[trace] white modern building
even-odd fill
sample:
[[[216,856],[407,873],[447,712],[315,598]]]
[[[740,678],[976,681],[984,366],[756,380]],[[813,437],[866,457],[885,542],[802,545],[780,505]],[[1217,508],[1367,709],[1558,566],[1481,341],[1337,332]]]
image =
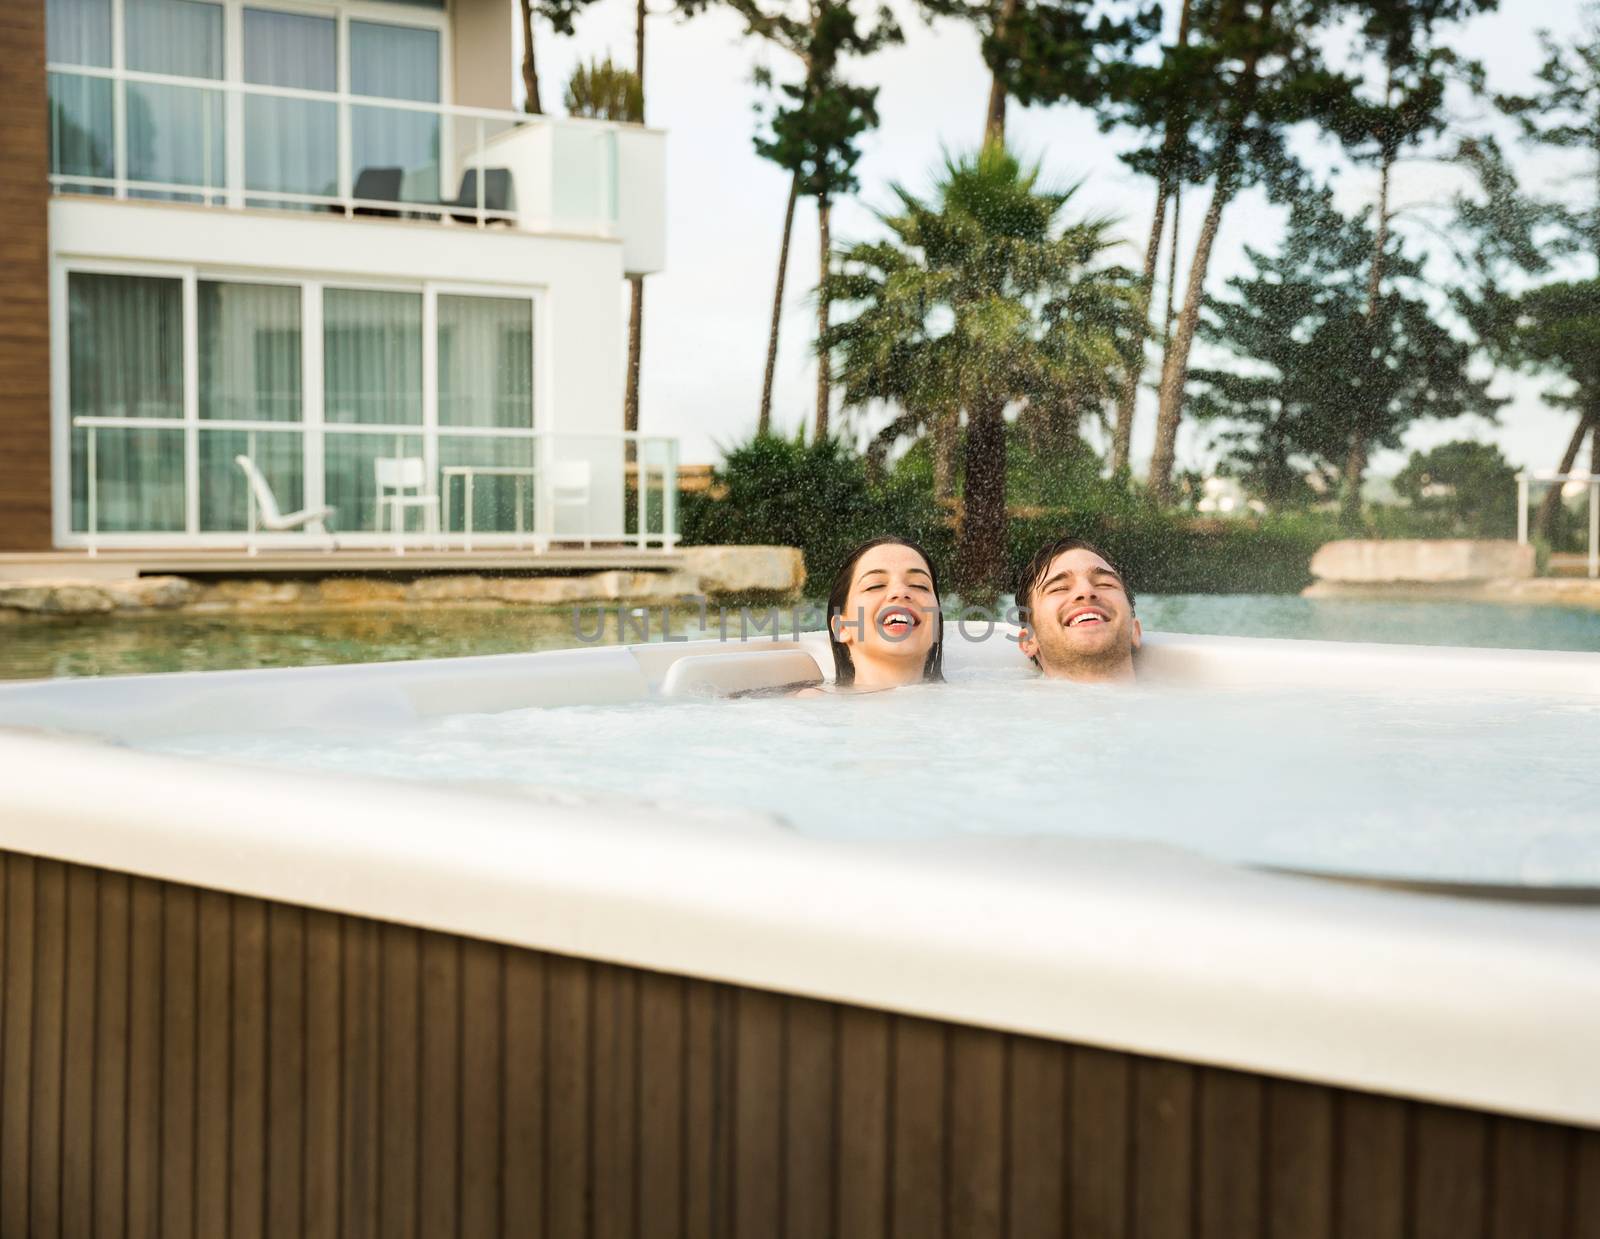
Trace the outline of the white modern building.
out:
[[[622,434],[626,276],[661,271],[664,259],[664,135],[638,126],[513,112],[514,0],[7,0],[0,38],[9,114],[0,206],[13,278],[0,311],[0,456],[0,550],[322,545],[331,531],[341,547],[622,541],[671,545],[674,443]],[[629,476],[641,478],[643,502],[629,501]]]

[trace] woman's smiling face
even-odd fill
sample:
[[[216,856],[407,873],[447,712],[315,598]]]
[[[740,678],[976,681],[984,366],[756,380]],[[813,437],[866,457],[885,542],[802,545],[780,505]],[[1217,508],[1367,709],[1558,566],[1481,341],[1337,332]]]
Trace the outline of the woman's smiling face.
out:
[[[910,547],[892,543],[871,547],[857,561],[842,616],[833,618],[836,638],[848,647],[859,672],[864,661],[899,665],[913,659],[919,670],[937,636],[940,624],[931,571],[922,556]]]

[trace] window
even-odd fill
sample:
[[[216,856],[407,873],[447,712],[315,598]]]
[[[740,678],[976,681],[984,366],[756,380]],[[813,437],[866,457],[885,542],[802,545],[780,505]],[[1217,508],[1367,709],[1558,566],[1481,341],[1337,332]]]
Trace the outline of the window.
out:
[[[73,417],[180,420],[183,416],[183,313],[181,280],[73,272],[68,280],[69,322],[68,367],[69,406]],[[182,429],[127,426],[74,427],[72,434],[72,528],[90,528],[90,467],[95,475],[93,526],[102,531],[181,531],[185,528],[184,435]]]
[[[88,533],[237,534],[249,529],[250,495],[237,457],[250,457],[285,510],[325,503],[335,506],[341,535],[380,537],[375,462],[392,456],[422,459],[434,493],[444,494],[440,469],[465,464],[497,469],[474,479],[473,530],[480,535],[532,527],[538,455],[534,412],[534,317],[532,297],[413,288],[370,289],[191,275],[140,275],[74,270],[67,272],[67,378],[71,449],[71,529]],[[465,487],[457,483],[450,498],[452,528],[463,529]],[[321,350],[307,348],[307,331],[320,333]],[[185,339],[194,341],[193,360],[185,357]]]
[[[126,85],[128,175],[132,180],[184,186],[221,187],[226,179],[224,93],[214,88],[137,82]],[[220,4],[190,0],[125,0],[127,67],[136,71],[214,80],[223,78],[223,9]],[[198,196],[175,191],[143,191],[139,196],[195,201]]]
[[[204,421],[299,423],[302,419],[301,289],[289,286],[201,281],[197,284],[199,416]],[[303,505],[303,441],[298,425],[291,431],[202,427],[198,435],[201,530],[247,530],[249,490],[235,457],[248,455],[266,478],[284,511]]]
[[[530,469],[534,465],[535,440],[526,437],[450,434],[450,429],[533,428],[532,372],[533,344],[531,304],[525,299],[473,296],[439,295],[438,300],[438,406],[440,466],[473,465]],[[474,483],[472,528],[503,531],[531,523],[532,479],[527,474],[488,475]],[[451,528],[463,528],[465,487],[457,487],[447,496]]]
[[[313,100],[244,96],[246,189],[329,196],[338,193],[338,106]],[[333,18],[253,8],[243,10],[244,81],[253,84],[332,92],[338,89],[338,24]]]
[[[440,168],[447,127],[438,114],[385,104],[384,100],[443,104],[444,4],[441,0],[386,0],[396,19],[355,18],[331,6],[321,13],[276,0],[46,0],[48,59],[60,69],[50,74],[51,170],[72,192],[113,193],[109,180],[135,182],[125,191],[136,197],[210,203],[231,190],[230,204],[324,210],[324,202],[295,202],[295,197],[328,199],[358,189],[362,171],[371,171],[368,197],[437,204],[444,186]],[[236,81],[249,86],[335,93],[342,84],[373,101],[349,107],[349,166],[340,170],[341,104],[245,93],[229,98],[231,56],[239,56]],[[186,81],[130,81],[71,71],[68,66],[152,74]],[[382,0],[371,0],[357,11],[370,15]]]
[[[423,421],[423,297],[420,293],[327,288],[323,295],[324,345],[324,419],[330,426],[324,448],[326,501],[338,508],[346,527],[377,528],[376,460],[382,457],[423,457],[423,439],[406,428],[420,428]],[[332,426],[391,427],[394,433],[338,432]]]
[[[51,171],[78,176],[105,178],[113,176],[113,124],[112,83],[106,79],[51,73],[48,84],[52,147]],[[49,0],[47,8],[47,57],[50,62],[100,67],[112,66],[112,0]]]
[[[355,95],[433,103],[440,102],[440,34],[429,29],[361,21],[350,21],[350,90]],[[435,114],[383,106],[358,106],[351,109],[353,164],[356,180],[365,169],[399,169],[403,176],[401,196],[406,201],[436,203],[440,194],[440,118]]]

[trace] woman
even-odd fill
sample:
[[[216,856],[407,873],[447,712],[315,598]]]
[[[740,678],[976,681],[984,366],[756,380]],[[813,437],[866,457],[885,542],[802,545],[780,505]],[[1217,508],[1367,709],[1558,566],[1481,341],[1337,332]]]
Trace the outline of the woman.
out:
[[[930,557],[913,542],[889,535],[871,540],[854,549],[835,579],[828,600],[829,633],[836,674],[832,692],[874,692],[920,682],[942,682],[942,621],[937,580]],[[815,695],[824,690],[808,689],[800,695]]]

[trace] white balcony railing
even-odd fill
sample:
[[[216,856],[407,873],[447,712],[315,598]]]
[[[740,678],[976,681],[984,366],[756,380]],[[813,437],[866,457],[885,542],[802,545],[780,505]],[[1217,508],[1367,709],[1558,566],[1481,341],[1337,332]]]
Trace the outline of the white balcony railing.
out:
[[[483,227],[498,224],[536,231],[557,230],[610,237],[619,235],[620,143],[659,142],[660,134],[605,122],[121,70],[53,63],[48,66],[51,113],[50,184],[56,192],[187,202],[234,208],[261,207],[367,216],[424,219]]]
[[[626,432],[582,434],[507,428],[302,423],[253,420],[78,416],[73,418],[71,541],[94,551],[117,546],[280,547],[324,546],[327,536],[301,531],[274,534],[260,530],[254,494],[235,457],[248,456],[263,475],[279,509],[334,507],[331,523],[340,547],[432,547],[470,551],[476,547],[546,547],[553,543],[618,543],[669,548],[677,544],[678,443],[675,438]],[[377,459],[417,459],[423,479],[414,494],[438,499],[437,521],[386,512],[376,485]]]

